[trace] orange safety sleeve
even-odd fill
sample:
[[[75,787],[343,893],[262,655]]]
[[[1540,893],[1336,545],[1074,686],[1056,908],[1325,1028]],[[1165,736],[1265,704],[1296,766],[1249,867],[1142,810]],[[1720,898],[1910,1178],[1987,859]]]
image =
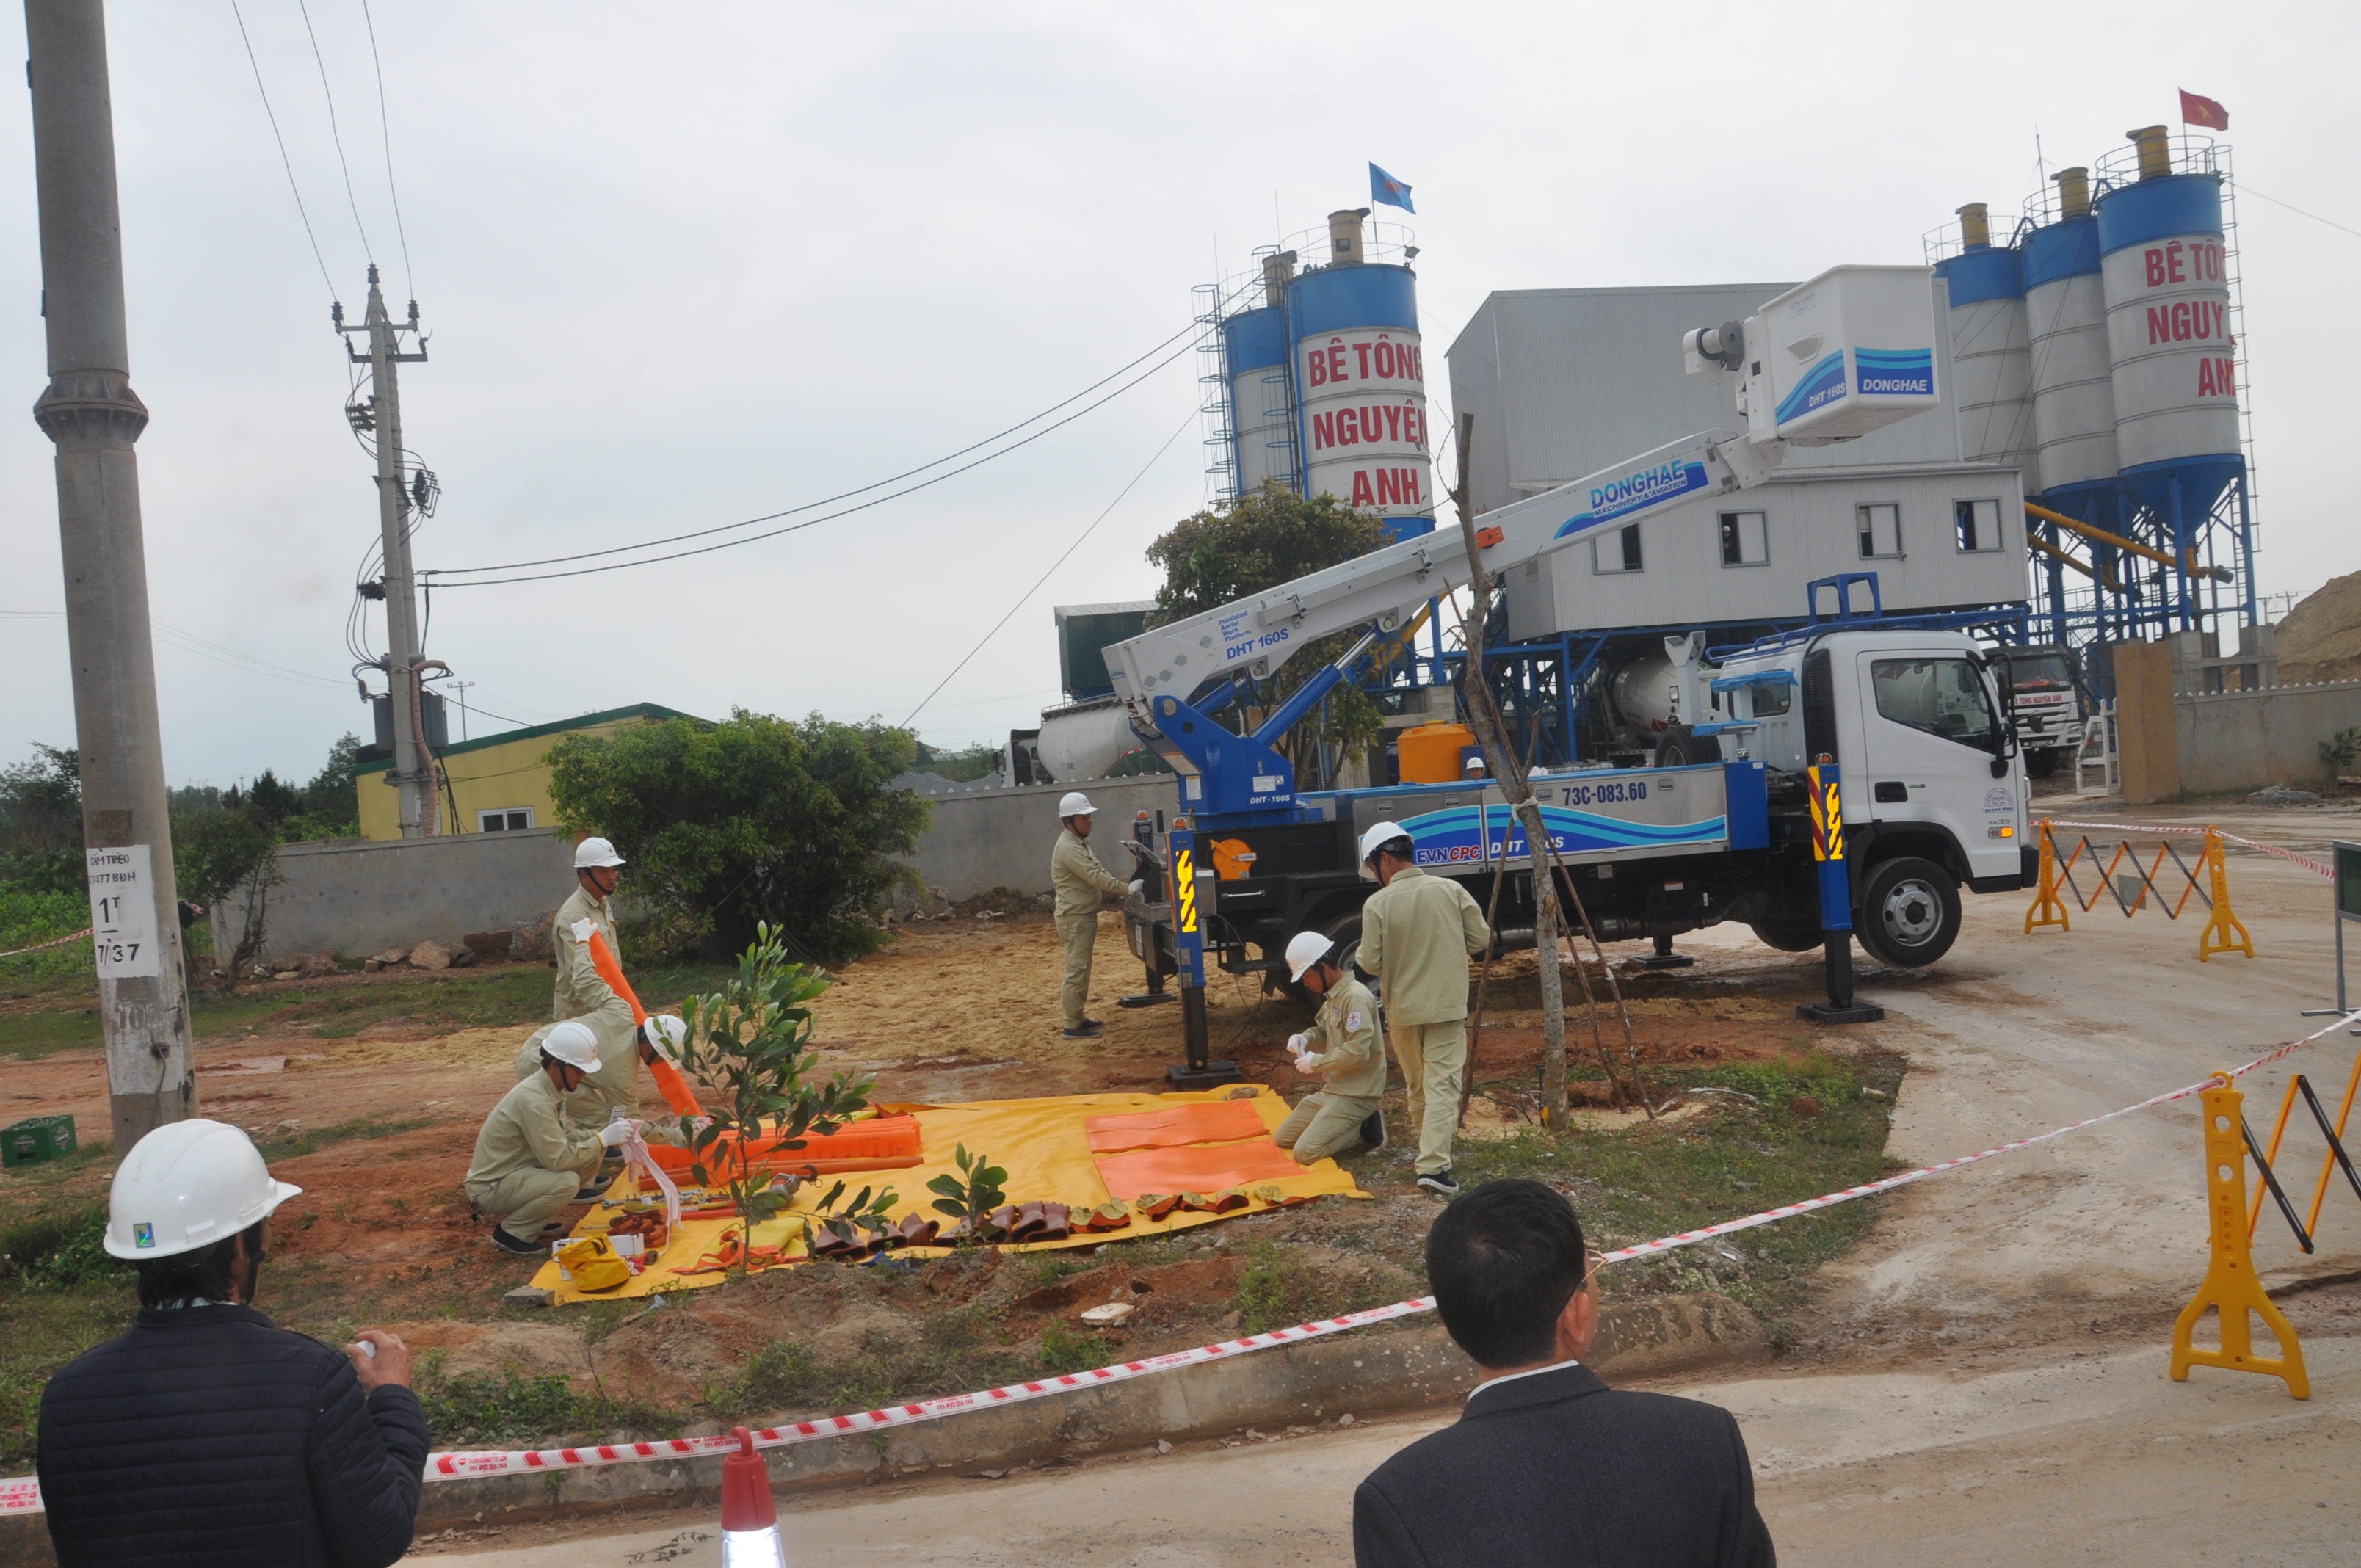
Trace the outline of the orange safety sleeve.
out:
[[[651,1072],[660,1094],[677,1116],[698,1116],[703,1114],[701,1108],[683,1076],[675,1067],[659,1056],[651,1066]]]
[[[614,992],[629,1003],[636,1024],[643,1025],[649,1015],[624,977],[620,962],[604,940],[603,934],[594,927],[588,943],[594,968]]]
[[[588,943],[595,970],[615,992],[629,1003],[637,1025],[643,1026],[650,1016],[625,978],[616,958],[604,940],[603,933],[594,928]],[[662,1097],[676,1115],[694,1116],[704,1114],[698,1102],[678,1069],[660,1057],[651,1067],[652,1075]]]

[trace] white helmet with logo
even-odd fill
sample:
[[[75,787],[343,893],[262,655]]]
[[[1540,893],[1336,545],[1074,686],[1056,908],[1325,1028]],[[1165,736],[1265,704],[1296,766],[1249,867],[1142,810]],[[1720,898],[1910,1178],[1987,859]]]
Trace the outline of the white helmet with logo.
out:
[[[1093,816],[1097,809],[1091,802],[1086,795],[1078,791],[1069,792],[1062,796],[1059,807],[1059,815],[1061,819],[1077,816]]]
[[[566,1020],[552,1025],[542,1039],[541,1049],[553,1058],[588,1072],[596,1072],[600,1067],[596,1035],[588,1025],[578,1020]]]
[[[646,1020],[642,1031],[642,1037],[669,1064],[677,1067],[680,1061],[680,1048],[687,1036],[687,1029],[683,1018],[673,1014],[653,1014]]]
[[[1304,975],[1312,967],[1326,959],[1333,947],[1331,938],[1314,930],[1298,933],[1289,941],[1285,953],[1292,981],[1301,982]]]
[[[1393,847],[1398,840],[1401,847],[1398,852],[1408,858],[1413,839],[1408,829],[1392,821],[1382,821],[1371,827],[1361,837],[1358,845],[1363,864],[1368,863],[1380,850]]]
[[[627,862],[616,851],[610,841],[605,838],[593,836],[583,839],[575,849],[574,864],[576,870],[620,867]]]
[[[206,1119],[192,1119],[159,1126],[141,1139],[117,1168],[111,1189],[104,1250],[115,1257],[136,1260],[166,1257],[195,1251],[234,1236],[264,1218],[302,1189],[274,1180],[250,1138],[239,1128]]]

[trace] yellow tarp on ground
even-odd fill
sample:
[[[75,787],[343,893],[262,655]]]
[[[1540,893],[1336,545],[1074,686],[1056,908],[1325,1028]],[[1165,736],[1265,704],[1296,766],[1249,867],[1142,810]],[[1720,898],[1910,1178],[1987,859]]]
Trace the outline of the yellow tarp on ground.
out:
[[[1078,1215],[1109,1201],[1084,1124],[1091,1117],[1163,1111],[1178,1104],[1222,1101],[1232,1090],[1184,1093],[1111,1093],[935,1105],[892,1104],[880,1109],[917,1114],[923,1132],[923,1164],[910,1168],[846,1175],[849,1192],[867,1183],[895,1190],[894,1218],[914,1213],[940,1220],[926,1184],[939,1174],[959,1175],[954,1153],[961,1145],[1009,1172],[1004,1190],[1009,1202],[1051,1201],[1071,1205]],[[533,1286],[553,1291],[555,1303],[624,1299],[720,1283],[725,1273],[680,1274],[719,1247],[735,1219],[685,1221],[661,1258],[620,1288],[589,1295],[576,1290],[552,1261],[533,1277]],[[1152,1223],[1136,1212],[1129,1228],[1010,1247],[1012,1251],[1052,1250],[1173,1232],[1274,1207],[1250,1191],[1247,1206],[1224,1215],[1181,1212]],[[1293,1174],[1263,1183],[1290,1197],[1367,1196],[1333,1159],[1323,1159]],[[757,1226],[752,1241],[756,1247],[785,1245],[788,1262],[806,1261],[807,1211],[791,1211]],[[1275,1129],[1289,1112],[1284,1100],[1265,1086],[1257,1086],[1250,1104],[1267,1129]],[[602,1233],[618,1212],[594,1206],[571,1234],[577,1236]],[[827,1178],[797,1195],[806,1206],[816,1201],[838,1178]],[[943,1256],[947,1247],[903,1248],[904,1255]]]

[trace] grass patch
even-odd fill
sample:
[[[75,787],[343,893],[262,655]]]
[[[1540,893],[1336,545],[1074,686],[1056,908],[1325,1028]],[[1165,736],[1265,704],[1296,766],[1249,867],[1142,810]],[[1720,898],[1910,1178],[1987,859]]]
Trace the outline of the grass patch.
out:
[[[417,974],[353,984],[249,982],[236,992],[198,991],[191,997],[192,1027],[198,1039],[217,1039],[247,1034],[303,1035],[321,1039],[348,1038],[374,1026],[401,1024],[426,1036],[466,1028],[528,1025],[546,1021],[553,972],[544,965],[521,964],[437,975]],[[95,1048],[104,1043],[92,980],[84,974],[11,993],[34,1004],[6,1013],[0,1033],[0,1056],[34,1060],[65,1048]],[[720,965],[669,965],[634,981],[642,998],[673,998],[656,1004],[661,1011],[693,992],[711,988],[724,972]]]
[[[270,1164],[308,1155],[347,1142],[391,1136],[432,1124],[432,1118],[405,1118],[363,1117],[323,1128],[300,1130],[281,1138],[274,1138],[257,1145],[266,1162]]]
[[[1653,1075],[1664,1088],[1726,1088],[1705,1115],[1673,1125],[1642,1124],[1609,1131],[1526,1129],[1495,1140],[1462,1143],[1455,1170],[1463,1184],[1510,1176],[1540,1179],[1569,1194],[1593,1245],[1604,1250],[1695,1228],[1878,1179],[1900,1168],[1883,1153],[1900,1064],[1872,1058],[1857,1063],[1804,1054],[1784,1061],[1728,1063],[1686,1069],[1655,1069]],[[1740,1300],[1756,1312],[1776,1341],[1805,1295],[1806,1276],[1859,1240],[1877,1216],[1876,1201],[1867,1199],[1616,1267],[1606,1283],[1611,1296],[1710,1289]]]

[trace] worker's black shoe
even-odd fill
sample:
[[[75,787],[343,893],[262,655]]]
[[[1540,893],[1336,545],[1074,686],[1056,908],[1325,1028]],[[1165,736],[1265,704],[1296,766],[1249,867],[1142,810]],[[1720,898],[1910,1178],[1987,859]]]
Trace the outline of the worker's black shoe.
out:
[[[1062,1032],[1064,1039],[1085,1039],[1098,1037],[1102,1031],[1102,1025],[1085,1020],[1084,1024],[1078,1027],[1066,1028]]]
[[[1362,1153],[1374,1152],[1383,1148],[1388,1141],[1381,1110],[1370,1113],[1362,1123],[1357,1135],[1364,1147]]]
[[[492,1234],[492,1240],[500,1249],[513,1254],[539,1255],[544,1252],[544,1246],[539,1242],[521,1240],[503,1229],[496,1227]]]
[[[1461,1190],[1449,1169],[1420,1175],[1416,1183],[1424,1190],[1441,1196],[1449,1197],[1457,1195]]]
[[[1104,1029],[1104,1022],[1100,1020],[1086,1018],[1083,1022],[1083,1026],[1094,1030]]]
[[[578,1202],[592,1201],[602,1198],[608,1189],[605,1184],[582,1187],[575,1195],[574,1201]]]

